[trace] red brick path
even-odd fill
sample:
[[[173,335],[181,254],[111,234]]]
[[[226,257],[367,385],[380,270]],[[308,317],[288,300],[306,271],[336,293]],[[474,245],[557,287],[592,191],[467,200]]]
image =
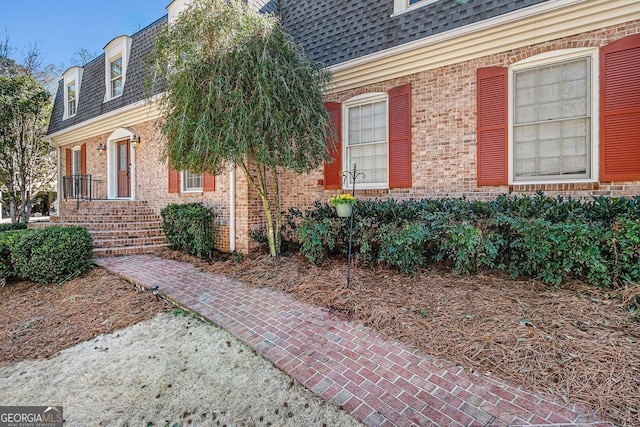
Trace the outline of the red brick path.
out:
[[[408,349],[391,339],[385,339],[368,327],[348,320],[334,312],[295,300],[287,294],[264,288],[253,288],[223,275],[202,272],[190,264],[146,255],[100,258],[96,263],[144,287],[158,286],[161,294],[213,321],[269,359],[278,367],[315,393],[339,406],[368,426],[425,426],[610,425],[593,422],[587,408],[580,405],[556,402],[497,380],[471,374],[452,364]]]

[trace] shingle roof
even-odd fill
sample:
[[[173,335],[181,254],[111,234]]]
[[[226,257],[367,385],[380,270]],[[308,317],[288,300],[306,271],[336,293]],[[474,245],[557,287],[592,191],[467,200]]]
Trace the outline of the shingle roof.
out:
[[[78,99],[77,112],[75,116],[66,120],[62,121],[64,106],[64,84],[63,79],[59,82],[49,126],[48,134],[52,134],[69,127],[142,100],[145,98],[145,91],[144,84],[149,71],[145,59],[152,51],[155,39],[167,23],[167,16],[164,16],[131,36],[132,40],[131,49],[122,96],[104,103],[105,87],[105,55],[103,54],[90,62],[85,64]],[[156,94],[160,91],[157,87]]]
[[[487,19],[549,0],[441,0],[392,17],[394,4],[394,0],[368,0],[364,1],[342,0],[304,1],[294,0],[279,0],[279,8],[283,23],[296,41],[302,45],[313,58],[327,66],[333,65],[359,57]]]

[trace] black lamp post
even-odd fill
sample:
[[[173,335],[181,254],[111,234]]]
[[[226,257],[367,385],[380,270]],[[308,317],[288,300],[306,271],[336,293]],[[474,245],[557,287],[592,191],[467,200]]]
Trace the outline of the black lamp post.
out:
[[[349,240],[348,251],[348,270],[346,286],[348,290],[350,287],[350,274],[351,270],[352,248],[352,237],[355,205],[355,203],[351,211],[350,220]],[[343,171],[343,179],[346,180],[350,177],[353,181],[352,191],[352,195],[355,199],[355,189],[356,179],[359,177],[365,178],[367,176],[361,172],[357,172],[357,167],[355,162],[353,166],[353,171]]]

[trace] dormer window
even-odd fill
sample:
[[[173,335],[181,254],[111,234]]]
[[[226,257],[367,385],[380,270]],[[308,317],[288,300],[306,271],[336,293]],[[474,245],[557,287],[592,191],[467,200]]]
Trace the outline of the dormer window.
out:
[[[113,60],[110,64],[110,82],[111,98],[117,97],[121,95],[123,86],[122,81],[122,57]]]
[[[439,0],[394,0],[394,12],[393,16],[412,10],[437,2]]]
[[[122,95],[126,85],[127,66],[131,48],[132,39],[125,34],[112,40],[105,48],[105,96],[104,101],[106,102]]]
[[[68,115],[73,117],[76,113],[76,86],[75,81],[68,86],[67,91],[67,103]]]
[[[80,90],[82,74],[83,68],[75,66],[70,68],[63,74],[64,84],[64,105],[63,120],[76,116]]]

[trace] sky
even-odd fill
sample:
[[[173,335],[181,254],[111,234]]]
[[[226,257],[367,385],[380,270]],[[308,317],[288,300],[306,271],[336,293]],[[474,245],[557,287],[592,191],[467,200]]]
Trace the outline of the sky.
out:
[[[0,0],[0,40],[5,41],[5,35],[9,40],[9,44],[13,50],[11,56],[17,63],[23,63],[24,56],[31,46],[36,45],[41,54],[43,65],[52,64],[59,68],[61,73],[71,66],[82,65],[73,59],[76,52],[83,49],[97,56],[103,53],[103,48],[114,38],[124,34],[131,35],[167,14],[166,7],[173,0]]]

